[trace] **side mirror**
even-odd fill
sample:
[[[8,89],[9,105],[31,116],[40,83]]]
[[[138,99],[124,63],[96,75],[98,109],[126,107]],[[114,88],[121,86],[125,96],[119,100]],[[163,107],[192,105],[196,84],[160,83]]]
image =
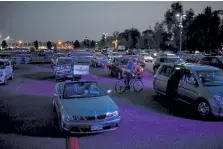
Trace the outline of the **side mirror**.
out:
[[[107,90],[107,94],[110,94],[112,91],[113,90]]]

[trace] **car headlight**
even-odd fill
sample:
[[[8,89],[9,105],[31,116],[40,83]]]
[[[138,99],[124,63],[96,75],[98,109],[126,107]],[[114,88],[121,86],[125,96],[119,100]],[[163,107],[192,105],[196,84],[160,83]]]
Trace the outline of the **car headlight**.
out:
[[[110,112],[106,113],[107,117],[114,117],[119,116],[119,112],[117,111],[113,111],[115,112]]]
[[[217,103],[219,103],[223,104],[223,97],[218,95],[214,95],[214,98]]]

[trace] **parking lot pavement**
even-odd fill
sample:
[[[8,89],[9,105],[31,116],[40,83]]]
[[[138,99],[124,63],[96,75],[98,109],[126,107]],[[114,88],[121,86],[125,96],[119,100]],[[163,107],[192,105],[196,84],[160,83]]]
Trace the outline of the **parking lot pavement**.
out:
[[[0,126],[0,148],[9,149],[31,149],[35,148],[48,149],[66,149],[66,137],[61,135],[57,126],[56,121],[56,115],[53,109],[52,104],[52,98],[47,97],[39,95],[40,96],[24,95],[16,93],[13,94],[5,91],[0,93],[0,106],[1,104],[0,113],[0,119],[1,117]]]
[[[76,147],[83,149],[111,149],[115,149],[119,148],[124,149],[133,149],[137,148],[142,149],[170,149],[168,148],[186,149],[190,148],[195,149],[217,149],[223,147],[223,130],[222,128],[223,122],[211,121],[205,122],[198,120],[194,120],[190,117],[185,117],[185,113],[190,113],[190,109],[179,105],[171,104],[164,98],[156,98],[151,88],[152,87],[146,87],[141,93],[137,94],[133,92],[127,92],[122,95],[118,95],[113,91],[111,96],[118,105],[120,109],[122,120],[120,128],[115,131],[94,135],[77,136],[73,135],[69,138],[76,138],[72,140]],[[0,138],[14,149],[11,145],[19,144],[20,148],[30,149],[35,147],[38,148],[65,148],[65,137],[61,135],[55,121],[55,115],[52,108],[52,94],[55,83],[53,80],[45,81],[41,81],[26,79],[23,78],[24,82],[15,93],[12,95],[5,93],[0,95],[2,108],[0,110],[0,114],[4,121],[0,121],[0,132],[5,134],[0,137]],[[117,79],[109,78],[108,74],[109,73],[99,68],[92,68],[90,72],[94,75],[85,76],[85,79],[95,79],[102,85],[104,89],[114,89],[114,84]],[[148,82],[152,82],[152,75],[148,74],[148,78],[144,77]],[[38,70],[36,66],[34,71],[43,71],[39,65]],[[26,142],[23,142],[27,137],[32,145]],[[20,135],[14,138],[16,133]],[[174,110],[170,110],[170,108],[174,108]],[[8,141],[13,139],[16,141]]]

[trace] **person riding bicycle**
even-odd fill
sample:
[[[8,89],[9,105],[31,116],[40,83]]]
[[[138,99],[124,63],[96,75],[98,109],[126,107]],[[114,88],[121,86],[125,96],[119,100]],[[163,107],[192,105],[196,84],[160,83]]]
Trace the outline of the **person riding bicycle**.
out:
[[[132,74],[135,74],[135,61],[133,60],[129,60],[127,67],[128,70],[127,70],[125,74],[126,76],[126,78],[125,83],[127,88],[130,89],[130,81],[133,76]]]

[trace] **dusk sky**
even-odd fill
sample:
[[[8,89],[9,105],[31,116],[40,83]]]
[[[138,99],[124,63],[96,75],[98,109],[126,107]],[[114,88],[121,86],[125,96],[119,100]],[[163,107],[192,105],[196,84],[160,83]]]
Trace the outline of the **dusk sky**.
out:
[[[90,39],[99,40],[101,37],[103,32],[107,32],[109,36],[114,31],[122,31],[125,29],[133,27],[137,28],[141,31],[149,28],[149,26],[154,26],[155,22],[163,20],[165,11],[168,9],[173,2],[155,2],[149,1],[147,2],[0,2],[0,33],[5,36],[10,35],[16,40],[32,41],[36,40],[45,41],[52,40],[50,41],[63,40],[63,41],[70,40],[83,40],[86,35]],[[206,6],[210,6],[214,9],[223,9],[223,2],[189,2],[182,2],[185,10],[193,8],[196,14],[202,12]]]

